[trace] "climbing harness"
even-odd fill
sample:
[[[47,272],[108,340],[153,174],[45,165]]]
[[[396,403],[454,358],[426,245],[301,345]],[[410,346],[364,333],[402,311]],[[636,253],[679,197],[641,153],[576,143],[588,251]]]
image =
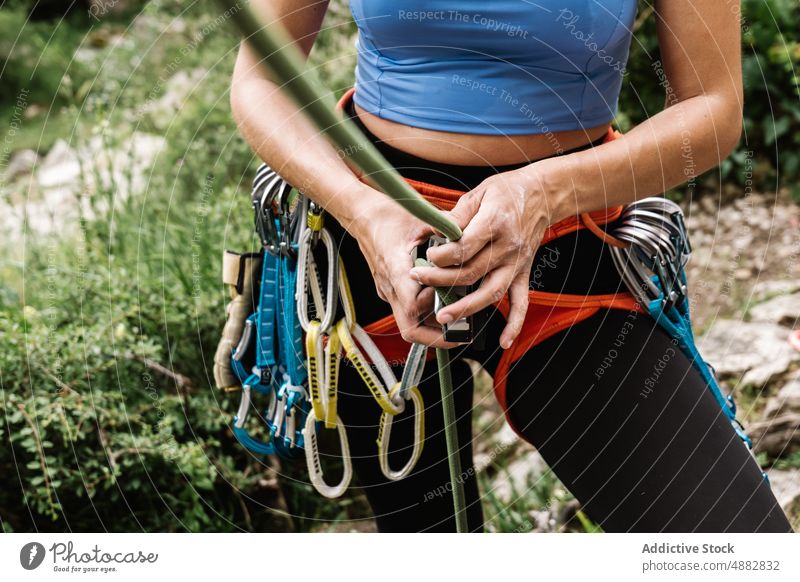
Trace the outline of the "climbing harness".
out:
[[[732,394],[724,396],[711,366],[703,360],[696,346],[691,323],[685,267],[692,252],[681,208],[673,202],[662,197],[653,197],[640,200],[627,206],[619,220],[609,234],[625,244],[609,246],[617,270],[629,291],[680,348],[701,375],[739,437],[752,452],[752,441],[736,417],[736,406]]]

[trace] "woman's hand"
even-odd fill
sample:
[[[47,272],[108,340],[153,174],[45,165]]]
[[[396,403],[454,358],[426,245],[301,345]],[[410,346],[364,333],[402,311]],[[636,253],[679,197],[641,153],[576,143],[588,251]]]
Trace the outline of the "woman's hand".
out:
[[[430,235],[430,227],[407,212],[394,202],[382,196],[378,198],[368,197],[374,201],[349,225],[345,225],[356,239],[371,269],[379,297],[390,304],[404,341],[438,347],[453,348],[458,344],[444,341],[441,326],[431,318],[421,323],[433,310],[434,292],[432,288],[424,288],[409,273],[413,265],[412,254],[418,245],[425,243]]]
[[[507,324],[500,337],[500,346],[507,350],[520,332],[528,307],[529,278],[535,253],[553,216],[544,188],[532,166],[496,175],[487,179],[476,188],[461,197],[450,214],[463,230],[463,238],[428,250],[428,258],[436,267],[414,267],[409,274],[424,285],[447,287],[473,284],[484,278],[478,290],[439,311],[436,318],[443,324],[474,313],[501,300],[508,292],[510,300],[510,309]]]

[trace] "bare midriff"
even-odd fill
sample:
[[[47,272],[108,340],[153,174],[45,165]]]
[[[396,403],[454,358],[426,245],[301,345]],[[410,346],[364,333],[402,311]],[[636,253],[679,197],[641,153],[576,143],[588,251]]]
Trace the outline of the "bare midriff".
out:
[[[607,133],[609,124],[585,130],[574,130],[558,132],[520,135],[487,135],[437,131],[405,125],[384,119],[367,112],[355,103],[355,110],[363,124],[375,135],[390,146],[418,157],[435,162],[459,165],[507,165],[542,159],[577,148],[597,140]]]

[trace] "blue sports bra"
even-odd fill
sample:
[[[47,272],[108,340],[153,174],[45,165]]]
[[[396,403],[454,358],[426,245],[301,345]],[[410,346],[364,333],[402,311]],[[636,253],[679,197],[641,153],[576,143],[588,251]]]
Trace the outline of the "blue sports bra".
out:
[[[355,103],[370,113],[402,124],[435,130],[479,134],[540,134],[596,127],[610,122],[616,114],[618,97],[626,65],[637,4],[634,0],[350,0],[351,11],[358,29]]]

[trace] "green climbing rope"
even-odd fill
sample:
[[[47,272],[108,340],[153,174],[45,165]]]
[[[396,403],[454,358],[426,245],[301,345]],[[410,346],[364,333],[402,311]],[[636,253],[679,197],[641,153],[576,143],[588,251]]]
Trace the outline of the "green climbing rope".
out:
[[[340,151],[347,152],[350,160],[385,194],[393,199],[410,213],[445,235],[449,240],[458,240],[462,233],[458,225],[418,194],[383,157],[350,120],[336,115],[331,98],[322,88],[313,71],[309,69],[280,22],[276,20],[266,25],[261,24],[248,7],[239,5],[232,0],[217,0],[252,48],[260,56],[271,77],[314,124]],[[449,365],[449,352],[445,349],[436,349],[445,426],[445,432],[457,530],[460,534],[467,531],[466,513],[452,390],[452,377]]]

